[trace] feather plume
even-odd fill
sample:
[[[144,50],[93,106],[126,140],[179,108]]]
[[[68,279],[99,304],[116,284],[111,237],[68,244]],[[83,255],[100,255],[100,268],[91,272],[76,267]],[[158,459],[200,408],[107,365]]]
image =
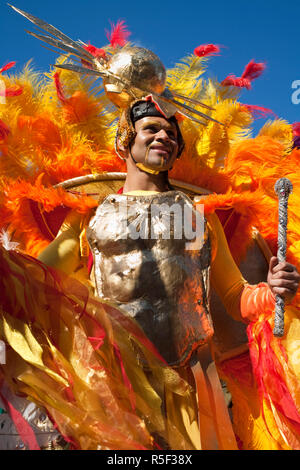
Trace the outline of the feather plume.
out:
[[[98,59],[99,58],[105,59],[106,57],[106,53],[104,49],[100,48],[98,48],[90,44],[89,44],[85,46],[84,45],[84,49],[90,52],[94,57]]]
[[[0,234],[0,242],[5,249],[8,250],[15,250],[20,244],[17,242],[13,242],[9,233],[3,229]]]
[[[222,86],[233,86],[241,88],[245,88],[250,89],[251,87],[251,85],[250,80],[241,78],[242,77],[236,77],[235,75],[231,74],[228,76],[221,82]]]
[[[217,168],[222,167],[228,154],[230,147],[234,142],[249,138],[251,132],[250,127],[252,120],[251,114],[243,109],[238,102],[231,100],[224,100],[215,105],[216,115],[217,119],[221,120],[225,125],[223,129],[216,125],[211,124],[207,130],[207,139],[208,153],[209,157],[207,163],[210,167]],[[199,152],[202,147],[203,148],[201,140],[198,145]]]
[[[251,82],[260,76],[264,70],[266,66],[264,63],[256,63],[252,60],[247,64],[241,77],[236,77],[235,75],[231,74],[227,77],[221,82],[222,86],[235,86],[240,88],[244,87],[251,90]]]
[[[68,99],[64,103],[62,110],[62,116],[64,120],[70,124],[81,123],[87,123],[90,118],[96,117],[99,112],[99,107],[98,103],[92,100],[83,92],[77,91]]]
[[[270,109],[262,107],[255,105],[242,104],[242,106],[246,108],[252,115],[255,118],[265,118],[269,115],[273,115],[276,118],[278,118],[274,112]]]
[[[174,91],[193,98],[198,99],[201,93],[202,86],[202,82],[201,77],[204,73],[206,69],[207,65],[207,58],[203,57],[195,57],[195,55],[189,55],[181,60],[174,68],[167,71],[167,86]]]
[[[296,122],[292,124],[292,127],[293,135],[297,137],[300,136],[300,122]]]
[[[127,40],[131,33],[128,30],[124,20],[118,20],[116,24],[112,23],[111,24],[111,31],[106,31],[107,37],[112,47],[115,48],[119,46],[122,47],[127,43]]]
[[[54,75],[54,80],[57,93],[57,95],[59,99],[61,102],[65,102],[66,100],[65,96],[64,95],[62,85],[60,79],[60,73],[58,72],[57,71]]]
[[[13,97],[18,96],[23,93],[23,88],[21,87],[9,87],[2,90],[0,90],[0,96],[5,97]]]
[[[257,78],[262,74],[266,67],[265,63],[255,63],[252,59],[246,66],[242,75],[241,78],[245,79],[249,79],[251,81]]]
[[[194,54],[199,57],[202,57],[210,55],[218,55],[218,54],[220,51],[220,46],[219,46],[212,44],[204,44],[199,46],[194,49]]]
[[[97,205],[97,201],[87,196],[77,196],[64,191],[63,189],[46,188],[39,180],[34,184],[29,183],[23,180],[15,181],[8,181],[9,193],[4,201],[4,207],[6,207],[6,218],[2,220],[2,224],[9,224],[9,229],[14,232],[14,236],[20,243],[20,248],[25,250],[33,256],[37,256],[41,250],[49,244],[49,240],[41,232],[35,220],[30,207],[30,200],[42,205],[44,211],[49,212],[62,205],[67,208],[75,210],[82,214],[86,214]]]
[[[82,45],[84,46],[82,47],[95,57],[98,61],[98,63],[101,63],[101,61],[105,61],[107,60],[107,56],[105,50],[101,48],[97,48],[94,46],[90,44],[86,45]],[[87,62],[85,59],[81,59],[81,62],[83,66],[88,68],[92,68],[92,66],[91,62]]]
[[[274,121],[267,121],[264,125],[260,130],[258,136],[267,136],[282,144],[284,148],[284,153],[289,152],[291,148],[293,136],[292,127],[288,122],[282,119],[278,119]]]
[[[8,63],[1,68],[0,69],[0,73],[4,73],[2,72],[6,71],[15,66],[16,62],[12,61]]]

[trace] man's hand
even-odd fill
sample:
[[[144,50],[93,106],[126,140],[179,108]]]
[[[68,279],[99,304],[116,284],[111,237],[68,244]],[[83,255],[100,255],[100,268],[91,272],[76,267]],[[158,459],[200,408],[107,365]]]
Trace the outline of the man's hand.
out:
[[[267,280],[268,284],[271,289],[272,293],[276,296],[277,294],[284,298],[287,303],[291,302],[295,296],[299,285],[300,276],[295,266],[287,262],[280,262],[280,264],[275,256],[270,259],[269,270]]]

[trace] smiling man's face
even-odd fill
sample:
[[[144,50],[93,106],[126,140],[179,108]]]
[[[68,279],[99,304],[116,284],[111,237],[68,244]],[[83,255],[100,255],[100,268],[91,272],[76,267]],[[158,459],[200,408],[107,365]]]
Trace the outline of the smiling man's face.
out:
[[[178,153],[178,140],[177,129],[175,123],[169,121],[162,117],[150,116],[138,120],[135,124],[136,136],[131,148],[131,152],[134,159],[137,163],[142,163],[148,168],[152,170],[167,171],[172,167]]]

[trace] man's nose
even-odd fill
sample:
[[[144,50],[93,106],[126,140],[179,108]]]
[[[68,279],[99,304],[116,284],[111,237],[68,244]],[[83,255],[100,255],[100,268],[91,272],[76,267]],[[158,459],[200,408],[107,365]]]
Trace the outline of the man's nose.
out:
[[[160,139],[165,141],[167,141],[165,140],[170,141],[169,135],[168,134],[165,129],[160,129],[158,133],[157,131],[156,138],[157,140],[161,140]]]

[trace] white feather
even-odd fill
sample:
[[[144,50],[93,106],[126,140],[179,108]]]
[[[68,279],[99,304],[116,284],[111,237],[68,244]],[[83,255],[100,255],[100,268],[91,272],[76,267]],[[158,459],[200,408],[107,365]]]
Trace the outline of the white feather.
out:
[[[3,229],[1,233],[0,234],[0,242],[5,249],[8,250],[14,250],[20,245],[18,244],[20,243],[11,241],[9,233]]]

